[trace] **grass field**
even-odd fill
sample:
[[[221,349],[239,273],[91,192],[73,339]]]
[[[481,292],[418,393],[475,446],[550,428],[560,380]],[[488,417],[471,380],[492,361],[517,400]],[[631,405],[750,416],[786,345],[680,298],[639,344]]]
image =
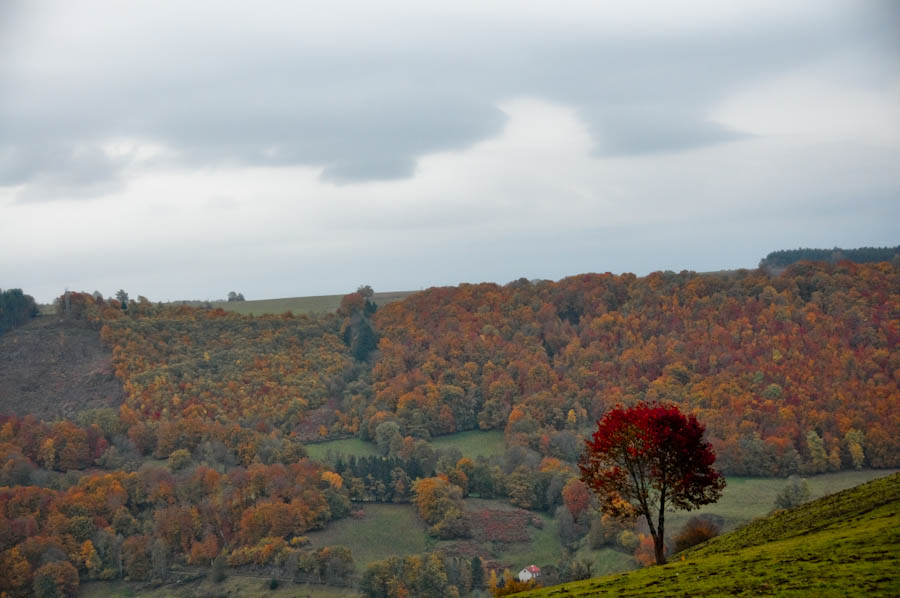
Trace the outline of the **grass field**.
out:
[[[336,311],[344,295],[324,295],[318,296],[255,300],[239,302],[217,301],[212,303],[213,307],[220,307],[228,311],[232,311],[246,315],[281,314],[287,311],[297,314],[326,313]],[[375,293],[374,298],[376,304],[380,306],[403,299],[416,291],[391,292]]]
[[[379,454],[374,443],[366,442],[357,438],[348,438],[304,445],[310,458],[321,461],[326,461],[329,454],[335,455],[342,454],[348,456],[375,456]]]
[[[767,514],[774,508],[775,498],[787,482],[782,478],[752,478],[728,477],[726,488],[721,499],[716,503],[704,507],[697,511],[673,513],[667,517],[667,529],[674,533],[691,516],[704,513],[714,514],[724,518],[724,531],[733,529],[738,525]],[[897,470],[863,470],[822,474],[806,478],[811,492],[811,500],[830,494],[888,475]]]
[[[562,556],[562,547],[559,540],[557,524],[553,518],[541,514],[540,517],[543,521],[543,529],[529,528],[530,543],[514,544],[506,545],[498,552],[497,559],[502,562],[510,563],[514,568],[534,564],[544,565],[557,563]]]
[[[860,596],[900,596],[900,476],[895,474],[752,523],[732,533],[718,537],[684,554],[684,560],[676,559],[664,566],[655,566],[638,571],[551,587],[520,595],[524,597],[561,597],[616,596],[620,597],[669,596],[816,596],[827,597]]]
[[[502,455],[505,450],[505,439],[502,431],[490,431],[472,430],[449,435],[432,438],[431,443],[436,449],[447,448],[456,448],[460,450],[464,457],[473,458],[480,456],[488,457]]]
[[[402,556],[427,552],[429,543],[425,530],[425,524],[417,515],[414,507],[410,505],[376,504],[357,505],[353,508],[362,508],[366,515],[361,519],[346,518],[329,524],[325,530],[307,533],[313,547],[341,545],[350,547],[358,572],[362,573],[368,564],[394,555]]]
[[[465,457],[474,458],[478,456],[488,457],[503,454],[505,447],[504,434],[500,431],[484,431],[476,430],[432,438],[431,443],[436,449],[456,448],[460,450]],[[357,438],[348,438],[304,445],[311,458],[318,460],[327,460],[329,452],[334,455],[340,454],[358,456],[373,456],[378,455],[377,447],[374,443],[363,441]]]

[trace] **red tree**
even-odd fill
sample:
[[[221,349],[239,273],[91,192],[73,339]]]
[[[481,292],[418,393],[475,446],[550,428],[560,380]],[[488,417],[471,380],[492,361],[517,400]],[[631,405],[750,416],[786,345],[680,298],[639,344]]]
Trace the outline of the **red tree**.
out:
[[[589,441],[579,463],[583,481],[597,494],[603,511],[614,516],[641,514],[646,518],[653,541],[657,565],[665,563],[664,544],[665,513],[667,509],[689,510],[717,501],[725,485],[724,477],[712,467],[716,456],[710,444],[703,439],[705,427],[693,416],[684,416],[676,406],[649,405],[641,403],[629,408],[618,406],[603,417]]]

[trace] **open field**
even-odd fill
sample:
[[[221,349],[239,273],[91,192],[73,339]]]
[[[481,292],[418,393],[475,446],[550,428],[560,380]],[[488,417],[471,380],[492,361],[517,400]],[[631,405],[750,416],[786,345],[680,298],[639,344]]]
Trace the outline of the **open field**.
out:
[[[681,511],[667,516],[667,529],[675,533],[685,521],[695,514],[712,514],[720,516],[724,519],[724,532],[752,519],[766,515],[774,508],[775,498],[787,482],[782,478],[755,478],[727,477],[727,485],[722,497],[717,503],[706,506],[696,511],[688,512]],[[887,476],[897,470],[862,470],[822,474],[805,478],[810,485],[811,500],[865,483],[876,478]]]
[[[502,546],[497,555],[497,560],[509,564],[514,568],[519,568],[531,564],[545,565],[557,563],[562,557],[562,548],[560,543],[556,521],[551,517],[542,514],[538,516],[543,520],[543,529],[528,528],[530,543],[516,543]]]
[[[279,314],[289,311],[295,314],[328,313],[336,311],[344,295],[323,295],[316,296],[240,301],[236,302],[220,301],[212,302],[213,307],[248,315]],[[374,293],[374,299],[376,304],[380,306],[403,299],[416,291],[397,291],[393,292]]]
[[[431,440],[431,444],[437,449],[456,448],[460,450],[465,457],[474,458],[478,456],[490,457],[503,454],[505,447],[504,434],[500,431],[488,431],[474,430],[444,436],[436,437]],[[361,440],[357,438],[349,438],[316,443],[311,443],[304,446],[311,458],[318,460],[326,460],[329,453],[335,455],[339,454],[359,456],[373,456],[378,455],[377,447],[374,443]]]
[[[366,442],[358,438],[348,438],[317,443],[306,444],[304,446],[310,458],[320,461],[327,460],[329,453],[335,455],[342,454],[348,456],[376,456],[379,454],[374,443]]]
[[[900,475],[893,475],[755,522],[732,533],[721,536],[685,553],[684,560],[676,559],[664,566],[656,566],[637,571],[551,587],[527,593],[522,597],[667,596],[868,596],[900,596],[900,503]]]
[[[447,448],[456,448],[460,450],[464,457],[473,458],[480,456],[488,457],[502,455],[505,450],[505,441],[503,432],[498,430],[485,431],[477,430],[472,430],[444,436],[433,437],[431,443],[436,449]]]
[[[361,508],[366,513],[362,519],[347,518],[331,523],[324,530],[311,532],[307,534],[314,548],[329,546],[342,545],[350,548],[359,573],[363,572],[368,564],[394,555],[402,556],[427,552],[429,543],[424,522],[418,517],[414,507],[410,505],[382,504],[355,504],[354,509]]]

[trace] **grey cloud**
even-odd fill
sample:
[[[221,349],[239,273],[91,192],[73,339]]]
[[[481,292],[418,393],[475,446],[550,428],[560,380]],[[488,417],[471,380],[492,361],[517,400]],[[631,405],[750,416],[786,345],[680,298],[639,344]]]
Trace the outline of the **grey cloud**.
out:
[[[432,43],[415,31],[313,49],[291,38],[205,39],[185,41],[185,53],[179,53],[177,36],[168,31],[170,48],[152,40],[152,31],[120,48],[122,54],[91,63],[92,53],[74,53],[77,72],[55,79],[29,70],[27,51],[0,60],[0,127],[7,146],[0,154],[0,185],[23,184],[45,188],[29,193],[30,198],[73,197],[121,178],[130,161],[108,158],[101,150],[103,139],[130,136],[166,145],[182,166],[249,165],[309,165],[323,168],[323,179],[339,183],[410,177],[419,158],[430,152],[464,148],[500,132],[505,121],[496,103],[518,96],[536,96],[574,106],[589,125],[599,156],[670,152],[735,140],[744,134],[708,121],[708,109],[739,82],[814,62],[845,46],[883,38],[891,25],[862,9],[850,25],[839,10],[818,21],[741,27],[726,31],[691,31],[656,37],[543,31],[461,30]],[[68,185],[72,192],[53,195]]]
[[[393,158],[389,157],[382,159],[372,158],[354,161],[342,160],[327,166],[322,173],[322,179],[340,184],[344,183],[363,182],[370,180],[385,179],[399,179],[411,177],[415,170],[415,163],[413,159],[407,157]]]
[[[107,193],[122,188],[120,173],[127,164],[128,160],[111,158],[97,146],[85,146],[77,147],[72,144],[49,143],[45,145],[10,145],[0,148],[0,185],[26,185],[16,193],[16,201],[41,201],[61,197],[79,199]]]
[[[737,140],[748,136],[744,133],[728,129],[720,124],[704,120],[691,113],[679,113],[675,110],[651,108],[637,106],[607,109],[589,119],[593,124],[596,153],[600,155],[631,155],[675,151]]]

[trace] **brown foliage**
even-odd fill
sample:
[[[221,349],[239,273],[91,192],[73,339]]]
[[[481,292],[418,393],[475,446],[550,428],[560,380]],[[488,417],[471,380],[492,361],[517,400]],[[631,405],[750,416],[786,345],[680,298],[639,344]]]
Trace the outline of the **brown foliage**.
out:
[[[686,549],[701,543],[716,536],[720,533],[720,526],[710,519],[702,517],[694,516],[689,519],[678,534],[673,539],[675,553]]]

